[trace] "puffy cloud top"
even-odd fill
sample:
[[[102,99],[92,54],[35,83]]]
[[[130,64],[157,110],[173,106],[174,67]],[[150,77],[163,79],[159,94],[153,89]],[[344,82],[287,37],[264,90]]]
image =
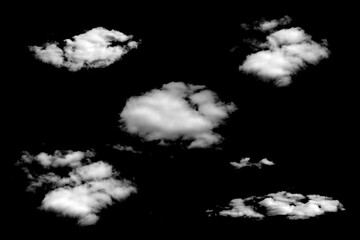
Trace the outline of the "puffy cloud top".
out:
[[[321,60],[329,57],[330,52],[324,39],[322,43],[318,43],[312,40],[310,35],[306,34],[304,30],[298,27],[294,27],[271,32],[267,37],[267,42],[258,44],[255,42],[254,44],[258,45],[258,48],[263,49],[255,53],[248,55],[245,60],[239,68],[243,72],[255,74],[266,80],[274,80],[278,86],[285,86],[291,84],[291,76],[298,72],[302,68],[306,67],[307,64],[316,64]],[[271,21],[267,23],[271,25]],[[268,30],[273,29],[269,27]]]
[[[69,39],[63,40],[66,44],[64,48],[59,47],[58,43],[47,43],[42,46],[31,46],[30,50],[35,53],[35,56],[40,60],[58,67],[65,67],[72,71],[77,71],[83,68],[94,68],[105,67],[113,63],[118,60],[131,49],[136,48],[138,43],[134,41],[129,41],[133,38],[115,30],[108,30],[102,27],[98,27],[79,35],[73,37],[73,40]],[[114,42],[119,42],[124,44],[121,46],[110,46]]]
[[[146,140],[165,140],[188,139],[193,140],[189,147],[207,147],[221,140],[221,136],[211,131],[216,127],[220,125],[224,119],[228,117],[231,112],[235,110],[235,105],[232,103],[226,104],[217,100],[215,93],[209,90],[204,90],[205,86],[187,85],[181,82],[172,82],[167,84],[163,85],[162,89],[155,89],[138,97],[133,97],[128,100],[121,114],[121,121],[125,130],[131,133],[138,134]]]

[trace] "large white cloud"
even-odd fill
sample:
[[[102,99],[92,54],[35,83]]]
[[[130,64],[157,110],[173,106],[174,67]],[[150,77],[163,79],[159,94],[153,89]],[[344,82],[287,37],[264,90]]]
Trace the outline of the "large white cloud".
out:
[[[216,94],[210,90],[206,90],[204,86],[192,85],[187,85],[181,82],[172,82],[167,84],[163,85],[161,89],[155,89],[138,97],[132,97],[127,101],[126,105],[121,114],[121,120],[124,129],[130,133],[137,134],[143,138],[150,141],[155,140],[169,140],[184,139],[192,141],[189,147],[207,147],[213,144],[220,142],[221,138],[219,134],[213,132],[213,129],[219,126],[236,108],[233,103],[226,104],[217,100]]]
[[[265,158],[256,163],[250,162],[250,158],[246,157],[248,158],[243,158],[239,161],[241,162],[231,162],[229,163],[237,169],[240,169],[246,167],[256,167],[260,168],[264,165],[271,166],[275,164],[275,163]]]
[[[243,217],[262,218],[272,216],[284,216],[291,220],[302,219],[306,219],[324,214],[328,212],[336,212],[345,210],[342,204],[338,200],[334,200],[328,197],[317,195],[309,195],[305,196],[301,194],[295,194],[282,191],[283,192],[274,193],[258,197],[250,197],[243,199],[235,199],[231,201],[229,205],[231,209],[222,210],[218,213],[220,216]]]
[[[34,52],[36,57],[40,60],[58,67],[65,67],[72,71],[76,71],[82,68],[92,68],[105,67],[113,63],[118,60],[131,49],[136,48],[138,43],[134,41],[129,41],[133,38],[115,30],[110,31],[102,27],[98,27],[81,34],[73,37],[73,40],[69,39],[64,40],[65,44],[66,44],[64,48],[60,48],[58,43],[47,43],[42,46],[31,46],[30,50]],[[121,46],[110,46],[114,42],[119,42],[124,44]]]
[[[90,160],[84,164],[81,160],[87,155],[89,159],[95,155],[91,152],[69,152],[63,158],[59,158],[59,150],[53,156],[45,153],[42,153],[36,156],[32,156],[29,154],[24,155],[20,162],[26,170],[30,181],[28,189],[35,192],[38,188],[51,189],[45,196],[42,202],[41,209],[60,213],[63,215],[78,218],[79,225],[89,225],[94,224],[98,221],[100,211],[105,207],[112,205],[116,201],[124,199],[137,190],[129,181],[115,179],[119,174],[113,170],[112,166],[106,162],[100,161],[89,164]],[[38,176],[36,172],[29,174],[30,165],[37,161],[47,170],[51,167],[56,170],[54,163],[64,163],[71,164],[77,161],[76,165],[71,165],[70,171],[67,176],[61,176],[53,172],[43,173]]]
[[[267,37],[267,41],[257,45],[261,50],[255,53],[248,55],[245,60],[239,68],[243,72],[254,74],[259,76],[265,80],[274,80],[278,86],[285,86],[291,84],[291,77],[301,69],[306,67],[309,63],[315,65],[321,60],[329,57],[330,52],[324,39],[322,43],[318,43],[312,40],[311,36],[307,34],[300,27],[292,28],[283,29],[270,33]]]

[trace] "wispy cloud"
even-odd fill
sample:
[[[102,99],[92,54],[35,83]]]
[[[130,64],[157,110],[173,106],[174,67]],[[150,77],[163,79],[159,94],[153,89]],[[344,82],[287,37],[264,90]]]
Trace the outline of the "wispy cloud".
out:
[[[240,169],[246,167],[256,167],[260,168],[264,165],[270,166],[275,164],[271,161],[265,158],[256,163],[254,163],[250,162],[250,158],[246,157],[248,158],[243,158],[239,161],[241,162],[230,162],[231,165],[238,169]]]
[[[141,153],[141,151],[138,151],[133,148],[135,147],[125,145],[117,144],[118,145],[114,145],[113,148],[120,151],[123,151],[135,153]]]
[[[284,25],[290,22],[290,17],[286,17],[279,20],[274,20],[267,22],[263,22],[257,29],[270,32],[266,42],[258,43],[256,39],[252,45],[257,45],[257,48],[261,50],[247,56],[245,60],[239,68],[242,72],[254,74],[265,80],[273,80],[279,86],[286,86],[290,84],[292,76],[300,70],[310,64],[315,65],[321,60],[329,57],[330,52],[327,46],[327,41],[323,40],[321,44],[314,41],[310,35],[306,34],[304,30],[298,27],[294,27],[271,32],[277,25]]]
[[[289,16],[285,16],[285,17],[279,19],[275,19],[268,21],[261,21],[255,28],[265,32],[265,31],[269,31],[274,29],[279,26],[283,26],[289,24],[292,20]]]
[[[282,191],[283,192],[273,193],[263,196],[255,196],[242,199],[235,199],[230,202],[229,206],[224,207],[227,208],[217,214],[221,216],[240,217],[261,218],[275,216],[284,216],[291,220],[306,219],[324,214],[328,212],[336,212],[346,210],[338,200],[334,200],[328,197],[317,195],[309,195],[295,194]]]
[[[70,151],[62,157],[59,157],[61,151],[57,151],[54,155],[43,153],[33,156],[27,153],[22,158],[19,164],[25,169],[30,181],[28,189],[35,192],[40,188],[51,190],[45,195],[40,208],[47,211],[52,211],[67,216],[78,218],[79,225],[90,225],[94,224],[98,221],[100,210],[113,204],[117,201],[127,198],[132,193],[136,192],[136,188],[127,180],[119,180],[115,178],[120,174],[113,170],[112,166],[104,161],[90,162],[95,155],[93,152],[74,152]],[[43,167],[43,170],[56,170],[55,167],[71,167],[67,176],[62,176],[51,172],[39,174],[30,170],[31,165],[37,162]],[[88,162],[84,162],[86,155]],[[60,165],[55,165],[60,162]]]
[[[122,128],[132,134],[137,134],[146,140],[150,141],[155,140],[162,140],[160,141],[183,139],[192,141],[188,148],[204,148],[216,143],[220,142],[221,138],[219,134],[213,132],[213,129],[219,126],[236,108],[233,103],[226,104],[217,100],[217,96],[214,92],[205,89],[205,86],[191,85],[187,85],[181,82],[173,82],[163,85],[161,89],[155,89],[140,96],[131,98],[127,101],[126,105],[121,114],[121,118]]]
[[[96,68],[108,66],[118,60],[130,50],[137,47],[138,42],[131,40],[133,36],[128,36],[116,30],[111,30],[111,31],[101,27],[97,27],[82,34],[74,36],[73,40],[69,39],[64,40],[65,44],[65,48],[61,48],[57,42],[51,43],[47,43],[42,46],[30,46],[29,49],[34,52],[36,57],[43,62],[51,64],[57,67],[65,67],[72,71],[77,71],[83,68]],[[110,45],[115,42],[122,43],[122,46],[112,46]]]

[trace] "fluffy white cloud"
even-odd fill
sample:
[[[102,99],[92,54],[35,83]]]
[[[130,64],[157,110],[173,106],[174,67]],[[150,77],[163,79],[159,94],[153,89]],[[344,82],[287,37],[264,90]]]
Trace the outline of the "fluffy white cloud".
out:
[[[291,76],[298,72],[302,68],[306,67],[307,64],[316,64],[321,60],[328,57],[330,52],[324,39],[322,43],[318,43],[312,40],[310,35],[306,34],[300,27],[283,29],[271,33],[267,38],[267,42],[258,44],[259,48],[264,49],[255,53],[248,55],[243,63],[239,68],[243,72],[255,74],[266,80],[274,80],[278,86],[285,86],[291,84]]]
[[[257,163],[253,163],[249,162],[250,160],[250,158],[246,157],[248,158],[243,158],[239,161],[241,162],[230,162],[231,165],[238,169],[245,167],[250,167],[254,166],[260,168],[264,165],[268,165],[269,166],[274,165],[274,162],[271,161],[265,158],[261,160]]]
[[[221,136],[213,132],[213,129],[219,126],[236,108],[233,103],[226,104],[217,100],[215,93],[209,90],[205,90],[205,86],[187,85],[181,82],[172,82],[162,86],[162,89],[155,89],[138,97],[133,97],[128,100],[121,114],[121,121],[123,125],[123,129],[130,133],[137,134],[143,138],[150,141],[155,140],[169,140],[184,139],[192,141],[189,147],[207,147],[213,144],[220,142]]]
[[[78,151],[72,152],[74,151],[69,151],[65,154],[61,153],[60,151],[56,151],[53,156],[43,152],[35,156],[33,156],[27,153],[22,156],[22,161],[29,163],[36,162],[47,168],[52,167],[77,167],[81,166],[82,162],[85,158],[92,157],[93,153],[89,151],[85,152]]]
[[[305,196],[301,194],[294,194],[283,191],[282,192],[274,193],[258,197],[251,197],[243,199],[235,199],[230,202],[231,210],[223,210],[218,213],[222,216],[241,217],[249,217],[262,218],[268,216],[277,216],[282,215],[292,220],[301,219],[306,219],[327,213],[328,212],[335,212],[345,210],[342,204],[338,200],[334,200],[328,197],[316,195],[309,195]],[[260,214],[256,209],[257,209],[262,210]]]
[[[102,27],[98,27],[79,35],[73,37],[73,40],[69,39],[63,40],[66,44],[62,50],[58,45],[58,43],[47,43],[43,46],[31,46],[30,50],[34,52],[36,57],[42,61],[58,67],[65,67],[72,71],[76,71],[82,68],[94,68],[105,67],[113,63],[118,60],[131,49],[136,48],[138,43],[134,41],[130,41],[133,36],[128,36],[118,31],[112,30],[110,31]],[[114,42],[119,42],[123,43],[123,46],[110,46]]]
[[[21,163],[27,165],[31,164],[37,160],[47,170],[51,167],[57,167],[54,163],[59,164],[64,164],[68,165],[77,162],[78,164],[72,165],[72,170],[64,177],[51,172],[39,175],[33,174],[28,175],[30,182],[28,189],[34,191],[45,186],[50,190],[43,199],[41,209],[60,213],[63,215],[78,218],[79,225],[88,225],[95,224],[98,220],[101,209],[111,205],[116,201],[124,199],[134,192],[136,192],[136,188],[132,186],[130,182],[126,180],[119,180],[115,178],[119,174],[113,170],[112,166],[105,162],[99,161],[85,165],[80,162],[86,155],[90,158],[95,154],[91,152],[71,152],[59,159],[59,151],[53,156],[43,153],[33,157],[28,154],[23,157]],[[31,172],[28,167],[24,167],[27,173]]]

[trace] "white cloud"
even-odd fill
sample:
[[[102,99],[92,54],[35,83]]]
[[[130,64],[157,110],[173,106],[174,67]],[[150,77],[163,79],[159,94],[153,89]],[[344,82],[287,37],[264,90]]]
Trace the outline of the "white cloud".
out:
[[[221,136],[213,132],[213,129],[219,126],[236,108],[233,103],[226,104],[217,100],[215,93],[209,90],[205,90],[205,86],[187,85],[181,82],[172,82],[162,86],[162,89],[155,89],[138,97],[133,97],[128,100],[121,114],[123,129],[130,133],[137,134],[148,141],[157,140],[172,140],[183,139],[192,141],[189,147],[207,147],[213,144],[220,142]]]
[[[60,213],[63,215],[78,218],[79,225],[88,225],[95,224],[98,220],[101,209],[111,205],[116,201],[124,199],[137,190],[129,181],[116,179],[118,173],[114,171],[111,165],[102,161],[84,164],[80,162],[87,155],[90,159],[95,154],[91,152],[70,152],[63,157],[59,157],[60,152],[58,150],[53,156],[43,153],[33,157],[27,153],[22,159],[22,164],[27,165],[37,161],[46,169],[57,166],[56,164],[68,165],[72,166],[72,170],[64,177],[51,172],[39,175],[34,174],[28,175],[30,182],[28,190],[35,191],[39,188],[51,189],[43,198],[41,209]],[[27,173],[31,172],[28,167],[24,167]]]
[[[290,23],[293,20],[288,16],[286,16],[280,19],[276,19],[268,21],[265,21],[261,22],[257,28],[262,31],[268,31],[272,30],[278,26],[286,25]]]
[[[119,144],[115,145],[114,144],[113,148],[120,151],[125,151],[135,153],[142,153],[139,151],[135,150],[132,146],[128,146]]]
[[[255,53],[248,55],[243,63],[239,68],[241,71],[254,74],[259,76],[265,80],[274,80],[278,86],[285,86],[291,84],[291,76],[298,72],[301,68],[305,68],[309,64],[315,65],[321,60],[329,57],[330,52],[324,39],[322,43],[318,43],[312,40],[310,35],[306,34],[300,27],[293,28],[283,29],[271,33],[267,38],[267,42],[258,44],[258,47],[264,49]]]
[[[93,163],[85,166],[79,167],[80,168],[76,169],[78,175],[79,174],[82,179],[86,180],[101,179],[110,177],[113,173],[112,168],[112,166],[104,162],[98,161],[100,162]]]
[[[250,206],[245,205],[243,200],[241,199],[235,199],[230,202],[230,206],[233,208],[229,210],[224,210],[219,213],[219,215],[223,216],[238,217],[260,218],[262,218],[265,216],[257,212]]]
[[[92,157],[95,154],[90,151],[84,152],[78,151],[72,152],[74,151],[69,151],[65,153],[65,154],[59,151],[56,151],[53,156],[43,152],[35,156],[33,156],[27,153],[22,156],[22,161],[28,163],[36,162],[46,168],[53,167],[77,167],[81,166],[82,162],[86,158]]]
[[[43,46],[31,46],[30,50],[35,53],[35,56],[40,60],[58,67],[65,67],[72,71],[76,71],[82,68],[94,68],[105,67],[113,63],[119,59],[130,50],[137,47],[138,43],[134,41],[130,41],[133,36],[128,36],[118,31],[112,30],[110,31],[102,27],[98,27],[79,35],[73,37],[73,40],[69,39],[63,41],[67,44],[62,50],[58,45],[58,43],[47,43]],[[123,43],[123,46],[110,46],[114,42],[119,42]]]
[[[342,204],[337,200],[332,200],[331,198],[317,195],[309,195],[305,196],[301,194],[294,194],[283,191],[282,192],[274,193],[258,197],[249,197],[245,199],[235,199],[230,202],[231,210],[223,210],[218,213],[222,216],[241,217],[255,217],[259,218],[282,215],[292,220],[301,219],[306,219],[324,214],[328,212],[336,212],[345,210]],[[261,213],[255,210],[257,209],[262,209]]]
[[[274,165],[274,162],[271,161],[265,158],[261,160],[257,163],[248,162],[250,161],[250,158],[246,157],[248,158],[243,158],[239,161],[241,162],[230,162],[231,165],[238,169],[245,167],[252,167],[252,166],[260,168],[264,165],[268,165],[269,166]]]
[[[259,161],[260,166],[261,164],[266,165],[270,165],[268,166],[275,165],[274,162],[271,161],[266,158],[265,158]]]

